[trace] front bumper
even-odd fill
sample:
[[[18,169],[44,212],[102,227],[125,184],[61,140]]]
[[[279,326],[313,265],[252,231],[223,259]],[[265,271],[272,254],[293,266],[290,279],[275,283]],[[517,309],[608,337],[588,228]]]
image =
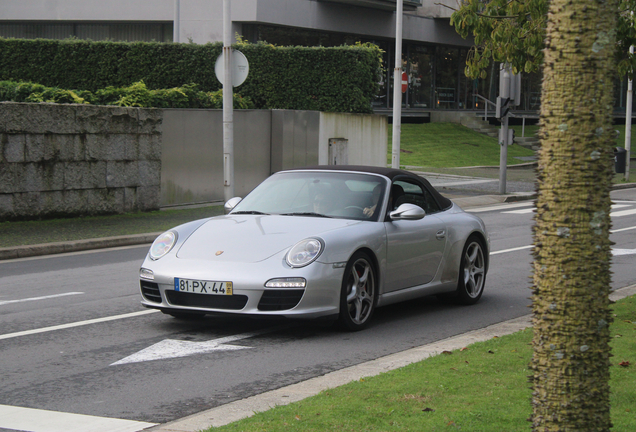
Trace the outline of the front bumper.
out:
[[[154,280],[140,278],[141,303],[146,307],[175,312],[221,313],[266,316],[279,316],[291,318],[316,318],[337,314],[339,310],[340,292],[344,268],[330,264],[315,262],[303,268],[292,269],[283,264],[272,265],[272,259],[250,264],[225,263],[221,266],[211,265],[209,261],[183,260],[175,258],[162,259],[157,261],[146,260],[141,268],[152,270]],[[233,295],[220,295],[198,294],[174,291],[174,277],[190,279],[221,281],[233,281]],[[264,286],[268,279],[302,277],[307,281],[305,288],[268,288]]]

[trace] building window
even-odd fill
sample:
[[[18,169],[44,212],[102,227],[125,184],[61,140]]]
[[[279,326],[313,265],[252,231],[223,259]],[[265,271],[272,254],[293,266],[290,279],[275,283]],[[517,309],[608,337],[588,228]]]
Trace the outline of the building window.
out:
[[[0,37],[10,38],[33,39],[39,38],[48,39],[62,39],[71,38],[86,39],[96,41],[104,40],[121,41],[140,41],[173,42],[173,23],[94,23],[22,22],[0,23]]]

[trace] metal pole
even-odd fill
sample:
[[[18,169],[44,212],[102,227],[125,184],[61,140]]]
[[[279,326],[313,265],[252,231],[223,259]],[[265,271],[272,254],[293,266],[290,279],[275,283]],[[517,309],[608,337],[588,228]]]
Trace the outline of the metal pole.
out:
[[[507,169],[508,136],[509,124],[509,115],[505,114],[502,119],[502,126],[499,140],[500,148],[500,162],[499,185],[499,194],[506,194]],[[500,97],[504,99],[508,104],[508,100],[511,96],[510,93],[511,71],[508,64],[501,64],[500,75]]]
[[[403,9],[403,0],[397,0],[396,21],[395,65],[394,71],[393,90],[393,119],[392,142],[392,168],[400,168],[400,148],[401,126],[401,109],[402,97],[401,93],[402,57],[402,31]]]
[[[628,86],[626,106],[626,114],[625,137],[626,163],[625,168],[625,181],[629,181],[630,160],[631,146],[631,132],[632,110],[633,88],[633,80],[629,78],[628,82]],[[632,45],[629,50],[630,54],[634,55],[634,46]]]
[[[233,103],[232,72],[232,51],[231,44],[232,40],[231,23],[231,0],[223,0],[223,40],[224,44],[223,48],[224,62],[223,99],[223,128],[224,194],[225,201],[235,196],[234,191],[234,162],[233,139]]]
[[[524,114],[522,117],[522,130],[521,137],[524,138],[525,136],[525,121],[526,117]]]
[[[173,42],[177,42],[176,43],[180,42],[180,0],[175,0],[174,5],[174,11],[173,34]]]
[[[507,163],[508,143],[509,117],[507,114],[502,120],[502,132],[500,135],[500,162],[499,185],[499,194],[506,194],[507,170]]]

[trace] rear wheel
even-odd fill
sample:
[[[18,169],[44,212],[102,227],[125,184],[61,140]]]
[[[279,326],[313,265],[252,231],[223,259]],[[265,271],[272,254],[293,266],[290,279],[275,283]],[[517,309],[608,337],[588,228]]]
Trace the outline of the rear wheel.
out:
[[[345,269],[341,291],[339,321],[342,327],[349,331],[358,331],[364,329],[369,323],[374,311],[377,299],[377,291],[375,270],[371,259],[366,253],[357,251],[349,261]]]
[[[476,303],[482,295],[485,283],[486,271],[486,263],[483,244],[478,237],[470,236],[464,247],[461,260],[458,287],[454,299],[461,304],[471,305]]]

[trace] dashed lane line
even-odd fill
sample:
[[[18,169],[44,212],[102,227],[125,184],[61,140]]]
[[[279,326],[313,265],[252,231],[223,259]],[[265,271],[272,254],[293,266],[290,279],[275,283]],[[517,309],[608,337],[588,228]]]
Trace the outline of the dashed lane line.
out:
[[[64,293],[52,295],[36,297],[29,298],[23,299],[10,300],[0,301],[0,305],[10,304],[24,302],[41,300],[57,298],[67,296],[85,294],[82,292],[71,292],[67,293]]]
[[[12,333],[4,334],[0,335],[0,340],[41,333],[64,329],[72,328],[92,324],[117,320],[145,315],[159,312],[159,310],[150,309],[137,312],[130,313],[106,317],[88,320],[65,324],[47,327]]]

